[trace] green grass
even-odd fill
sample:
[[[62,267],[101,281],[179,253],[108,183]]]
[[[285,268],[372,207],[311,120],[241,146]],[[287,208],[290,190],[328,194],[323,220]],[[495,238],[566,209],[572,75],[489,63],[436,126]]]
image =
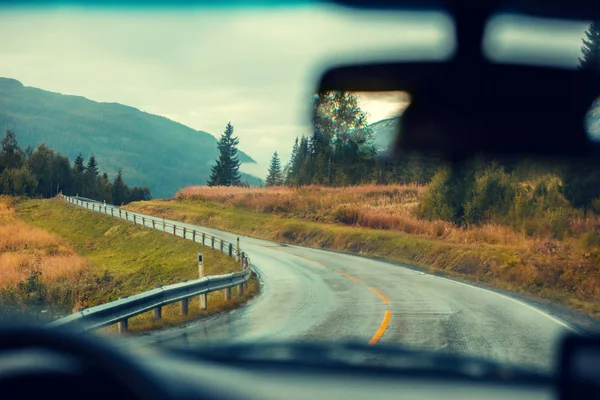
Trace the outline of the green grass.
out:
[[[30,224],[50,232],[68,242],[77,253],[85,257],[90,263],[91,269],[68,287],[73,295],[65,297],[65,302],[71,301],[77,308],[85,308],[115,300],[122,296],[135,294],[151,289],[157,285],[164,285],[198,278],[197,251],[203,251],[206,276],[239,271],[239,265],[235,260],[219,252],[191,241],[120,220],[112,217],[85,210],[55,199],[50,200],[27,200],[16,203],[16,207],[19,218]],[[145,328],[178,322],[183,318],[173,316],[171,323],[165,317],[160,324],[147,324],[143,317],[139,317],[141,327]],[[225,310],[234,306],[213,300],[208,313]],[[244,296],[244,300],[258,292],[256,287]],[[189,318],[198,317],[199,313],[190,313]],[[136,324],[133,319],[131,327],[135,329]]]
[[[494,286],[517,291],[556,301],[596,316],[600,315],[600,300],[597,295],[598,281],[597,266],[593,263],[583,264],[567,258],[543,253],[534,249],[525,249],[507,245],[496,245],[477,243],[460,243],[425,238],[405,233],[348,226],[339,224],[321,223],[255,212],[202,200],[177,199],[173,200],[156,200],[129,204],[126,208],[149,214],[225,230],[240,234],[271,240],[320,248],[356,253],[422,267],[432,272],[436,272],[486,283]]]

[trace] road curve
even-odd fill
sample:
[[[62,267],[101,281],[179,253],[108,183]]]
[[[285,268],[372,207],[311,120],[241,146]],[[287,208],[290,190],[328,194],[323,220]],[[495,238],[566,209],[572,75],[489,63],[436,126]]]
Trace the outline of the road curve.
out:
[[[526,365],[546,369],[553,368],[557,342],[572,328],[563,322],[530,305],[491,291],[395,264],[335,252],[282,244],[239,236],[242,249],[248,254],[263,283],[263,293],[247,306],[224,315],[190,324],[184,329],[173,329],[133,340],[138,344],[159,341],[191,345],[208,341],[248,341],[273,340],[318,341],[359,340],[368,343],[396,343],[413,348],[444,351],[487,358],[511,364]],[[206,232],[235,243],[238,236],[224,231],[176,222],[178,226],[184,226]],[[145,215],[147,225],[151,226],[151,219],[163,220]]]

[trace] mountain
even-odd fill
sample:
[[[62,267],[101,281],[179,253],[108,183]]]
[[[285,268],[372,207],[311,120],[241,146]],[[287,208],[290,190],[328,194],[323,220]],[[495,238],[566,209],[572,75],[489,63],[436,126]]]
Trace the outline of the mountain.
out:
[[[43,143],[73,160],[80,151],[86,159],[94,153],[102,171],[106,171],[111,178],[121,166],[126,182],[130,185],[148,185],[155,197],[171,197],[178,190],[189,185],[204,185],[208,179],[211,167],[218,154],[217,139],[209,133],[196,130],[167,118],[147,113],[123,104],[96,102],[80,96],[65,95],[25,86],[17,80],[0,77],[0,127],[2,138],[6,129],[14,130],[23,149]],[[240,160],[244,163],[254,163],[254,159],[240,151]],[[246,175],[241,180],[256,184],[260,182],[257,178]]]
[[[398,129],[400,121],[400,117],[394,117],[378,121],[369,125],[371,127],[373,134],[373,141],[378,152],[378,153],[385,152],[391,147],[395,139]]]

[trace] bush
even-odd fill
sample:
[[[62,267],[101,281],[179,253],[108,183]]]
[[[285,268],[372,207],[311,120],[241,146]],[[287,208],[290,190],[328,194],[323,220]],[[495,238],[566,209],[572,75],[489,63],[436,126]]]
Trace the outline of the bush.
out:
[[[451,205],[450,199],[451,197],[451,180],[450,171],[446,168],[441,168],[434,176],[430,183],[428,184],[425,192],[421,200],[418,213],[420,217],[430,220],[444,220],[453,222],[456,218],[456,212]]]
[[[487,169],[476,175],[471,189],[467,194],[467,198],[464,205],[464,222],[468,224],[495,223],[506,223],[512,207],[514,206],[516,197],[519,191],[519,187],[516,181],[512,175],[506,173],[503,168],[494,164]]]

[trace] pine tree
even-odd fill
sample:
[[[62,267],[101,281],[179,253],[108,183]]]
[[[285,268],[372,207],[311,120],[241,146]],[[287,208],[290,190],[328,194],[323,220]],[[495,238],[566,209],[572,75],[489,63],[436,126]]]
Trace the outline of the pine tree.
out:
[[[84,179],[85,166],[84,163],[85,161],[81,153],[79,153],[76,158],[74,162],[72,174],[73,176],[73,188],[74,194],[80,194],[81,196],[85,196]]]
[[[297,179],[298,175],[298,171],[296,168],[297,163],[296,159],[297,159],[299,145],[298,142],[298,137],[296,137],[291,154],[289,162],[287,166],[287,171],[285,176],[286,184],[292,186],[294,185]]]
[[[97,197],[98,181],[98,165],[94,155],[91,155],[89,159],[86,167],[84,173],[84,178],[83,193],[92,198]]]
[[[208,182],[207,181],[208,186],[240,186],[241,180],[239,169],[241,163],[237,154],[237,146],[239,143],[239,137],[233,137],[234,129],[230,122],[228,124],[218,143],[219,156],[211,170],[211,175]]]
[[[581,51],[584,58],[579,58],[579,67],[583,69],[589,69],[600,72],[600,20],[595,22],[591,23],[588,29],[585,33],[586,37],[582,39],[583,45]]]
[[[275,151],[271,159],[268,174],[265,181],[266,186],[280,186],[282,183],[282,176],[281,165],[279,157],[277,152]]]
[[[129,190],[123,179],[123,173],[121,168],[119,168],[117,174],[114,179],[112,185],[112,203],[118,206],[122,204],[128,204],[130,195]]]

